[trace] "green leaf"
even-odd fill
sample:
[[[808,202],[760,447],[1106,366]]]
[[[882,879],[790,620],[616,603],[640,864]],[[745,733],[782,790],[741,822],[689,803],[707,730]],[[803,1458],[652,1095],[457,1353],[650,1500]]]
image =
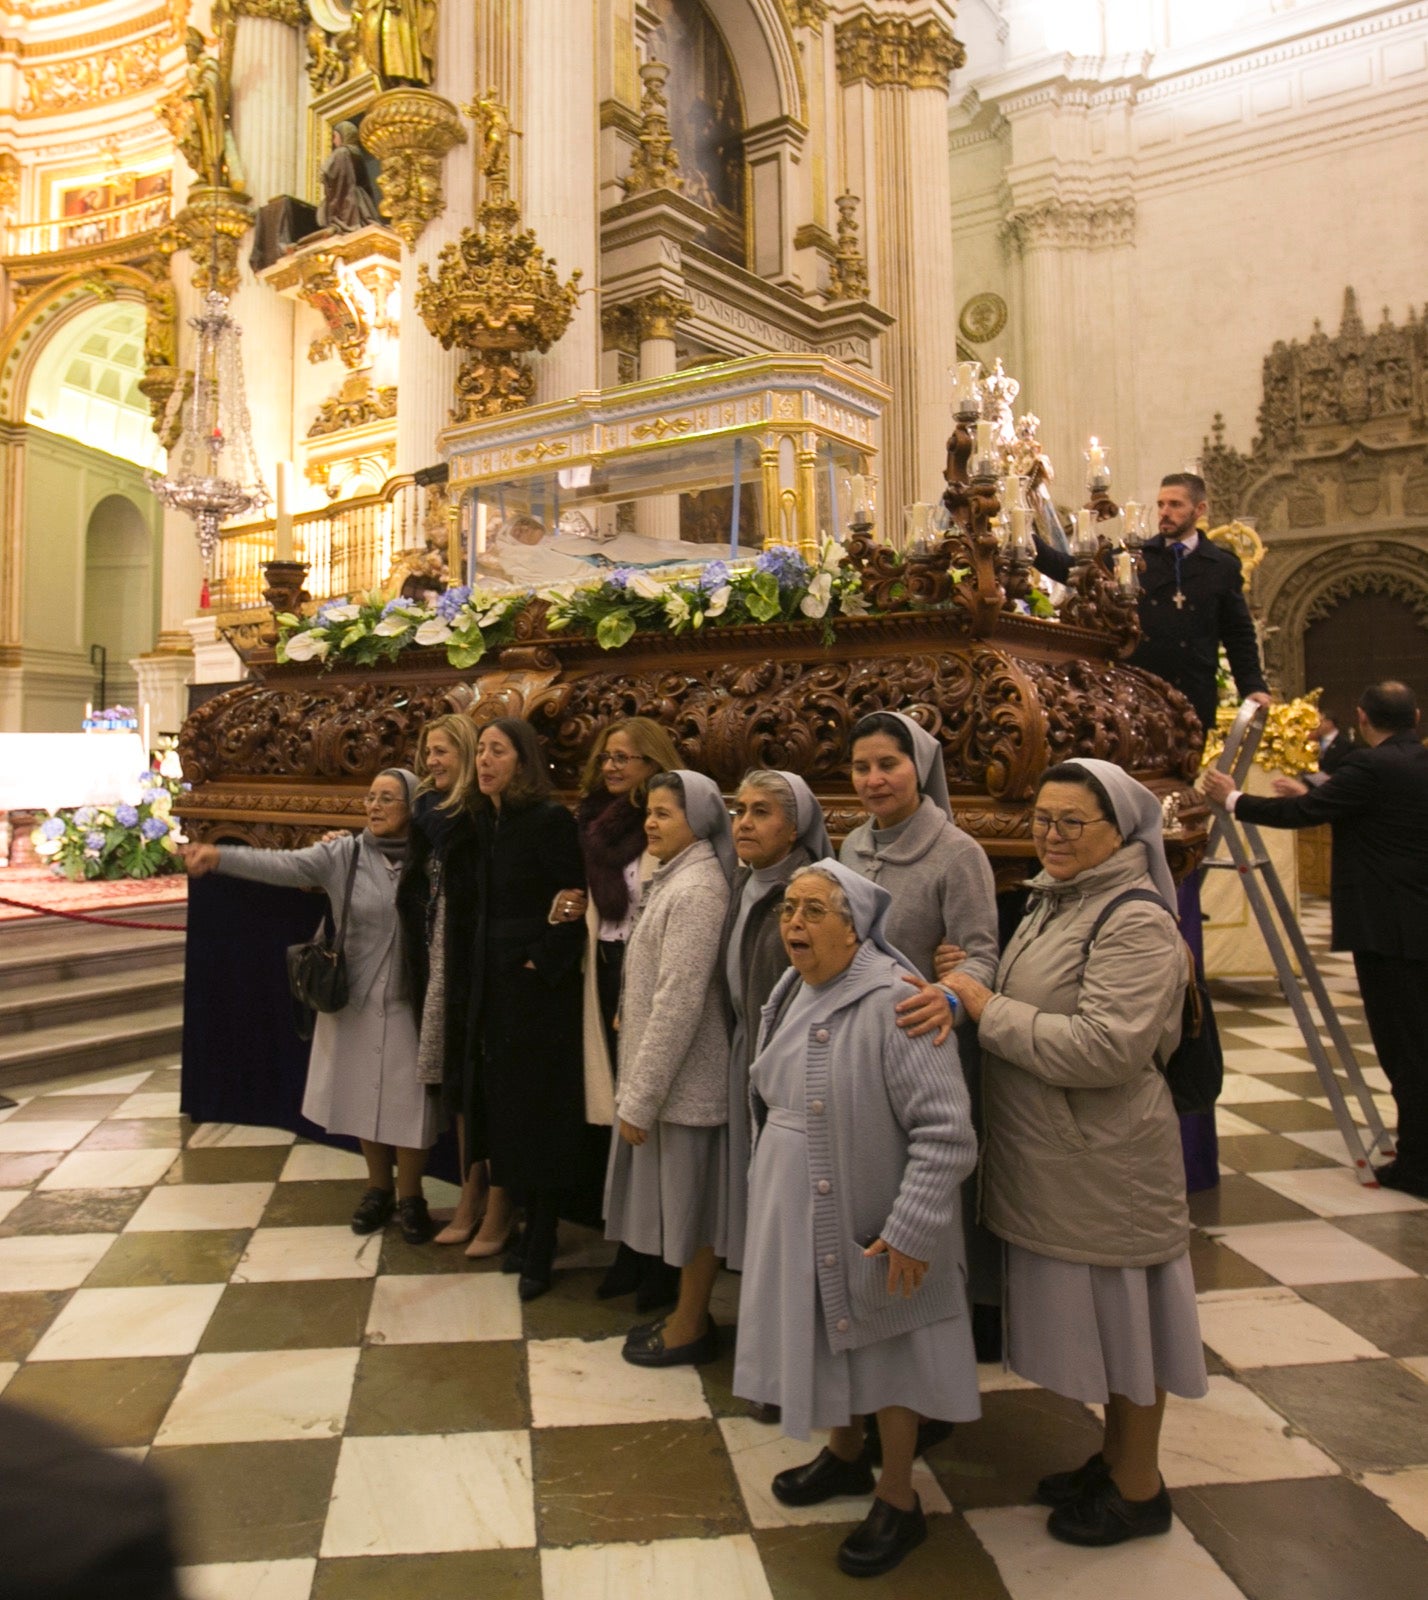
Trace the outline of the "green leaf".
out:
[[[599,621],[596,630],[596,639],[601,648],[607,650],[617,649],[627,643],[636,631],[635,622],[626,609],[619,609],[608,614]]]
[[[475,638],[458,641],[454,639],[447,642],[447,657],[450,664],[458,668],[464,669],[473,666],[481,660],[485,653],[485,642],[479,635]]]
[[[752,574],[746,596],[746,604],[750,615],[757,621],[768,621],[778,616],[781,608],[779,588],[776,577],[770,572],[757,572]]]

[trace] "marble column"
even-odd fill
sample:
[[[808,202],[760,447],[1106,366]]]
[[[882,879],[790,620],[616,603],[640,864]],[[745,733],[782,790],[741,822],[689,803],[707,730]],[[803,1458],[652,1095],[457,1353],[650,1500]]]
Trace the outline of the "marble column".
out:
[[[397,473],[409,473],[437,462],[437,433],[450,425],[456,375],[462,359],[460,350],[444,351],[414,308],[420,266],[425,263],[434,274],[441,246],[456,239],[472,222],[476,136],[467,122],[467,141],[452,148],[443,160],[444,211],[428,223],[413,249],[403,249],[401,280],[402,325],[398,358]],[[476,46],[476,4],[442,4],[439,14],[435,80],[430,88],[457,107],[470,103],[477,90],[473,75]]]
[[[233,126],[246,189],[255,207],[284,194],[300,195],[298,94],[303,68],[300,30],[270,19],[241,13],[237,18],[233,66]],[[232,311],[243,332],[244,374],[258,462],[269,491],[273,493],[277,461],[292,458],[294,444],[293,391],[294,304],[256,280],[247,262],[253,239],[251,233],[240,243],[240,287]]]
[[[593,0],[568,0],[563,4],[538,3],[524,7],[524,48],[521,121],[523,183],[518,195],[526,223],[564,282],[576,268],[582,272],[581,295],[566,331],[548,353],[536,358],[537,402],[554,400],[599,387],[600,333],[596,291],[599,268],[598,198],[600,133],[596,94],[596,8]]]
[[[675,333],[678,318],[692,310],[688,302],[666,290],[657,290],[632,303],[639,339],[639,376],[641,381],[668,376],[677,370],[677,351]],[[680,536],[679,495],[661,495],[640,499],[636,505],[636,526],[639,533],[647,537],[665,540],[678,540]]]

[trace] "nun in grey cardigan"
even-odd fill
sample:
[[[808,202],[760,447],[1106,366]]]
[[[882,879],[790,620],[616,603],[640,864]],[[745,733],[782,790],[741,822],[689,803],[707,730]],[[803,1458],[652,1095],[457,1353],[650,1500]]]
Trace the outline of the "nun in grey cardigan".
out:
[[[317,1016],[302,1108],[304,1116],[333,1134],[409,1149],[428,1149],[437,1133],[436,1107],[417,1078],[417,1029],[405,975],[396,905],[396,886],[405,857],[405,840],[381,840],[366,830],[292,851],[221,845],[215,870],[220,874],[281,886],[325,890],[335,921],[339,915],[354,850],[357,860],[344,943],[350,998],[342,1011]],[[416,776],[391,768],[384,776],[398,776],[412,797]]]
[[[965,1288],[959,1187],[976,1163],[976,1142],[955,1046],[899,1031],[892,1010],[912,967],[885,937],[888,895],[840,863],[824,862],[803,870],[797,882],[821,873],[842,887],[860,944],[846,970],[814,987],[792,969],[780,981],[763,1013],[760,1050],[751,1067],[751,1098],[758,1131],[750,1177],[750,1203],[734,1382],[734,1393],[756,1402],[779,1404],[785,1433],[806,1439],[812,1429],[846,1427],[854,1417],[895,1405],[945,1420],[969,1420],[980,1415]],[[908,1298],[888,1293],[889,1256],[864,1253],[876,1239],[928,1267],[920,1288]]]

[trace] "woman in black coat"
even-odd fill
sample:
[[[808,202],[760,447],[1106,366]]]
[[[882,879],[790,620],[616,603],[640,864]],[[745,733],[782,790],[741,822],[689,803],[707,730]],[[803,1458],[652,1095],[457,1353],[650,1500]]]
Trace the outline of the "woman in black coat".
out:
[[[522,719],[500,717],[480,730],[476,760],[476,824],[484,874],[477,980],[470,1004],[481,1046],[475,1077],[490,1155],[491,1191],[488,1213],[504,1214],[512,1199],[525,1206],[525,1232],[509,1254],[504,1268],[520,1273],[519,1294],[525,1301],[549,1290],[558,1219],[564,1197],[578,1172],[585,1134],[581,960],[585,942],[581,924],[551,921],[551,907],[559,890],[585,883],[575,819],[552,795],[546,764],[533,729]]]

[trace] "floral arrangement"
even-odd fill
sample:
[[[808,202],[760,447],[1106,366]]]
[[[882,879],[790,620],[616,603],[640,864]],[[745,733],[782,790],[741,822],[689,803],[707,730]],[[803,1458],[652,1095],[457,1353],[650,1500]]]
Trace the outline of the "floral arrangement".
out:
[[[173,800],[190,786],[148,770],[139,775],[140,790],[138,804],[122,803],[112,806],[83,806],[50,814],[34,829],[31,836],[36,855],[48,862],[54,874],[76,880],[153,877],[179,870],[178,851],[184,839],[179,822],[172,815]]]
[[[617,568],[595,581],[559,585],[539,591],[547,606],[547,629],[590,634],[604,650],[618,649],[641,629],[682,633],[707,627],[811,619],[825,622],[825,638],[832,638],[831,618],[869,614],[858,573],[844,564],[842,548],[828,540],[813,563],[791,546],[773,546],[748,564],[708,563],[692,576],[687,569],[664,573],[631,567]],[[432,604],[376,594],[326,602],[309,618],[279,614],[278,661],[368,664],[391,660],[407,648],[444,646],[449,664],[465,669],[513,638],[515,619],[532,598],[527,592],[499,592],[464,586],[448,590]]]

